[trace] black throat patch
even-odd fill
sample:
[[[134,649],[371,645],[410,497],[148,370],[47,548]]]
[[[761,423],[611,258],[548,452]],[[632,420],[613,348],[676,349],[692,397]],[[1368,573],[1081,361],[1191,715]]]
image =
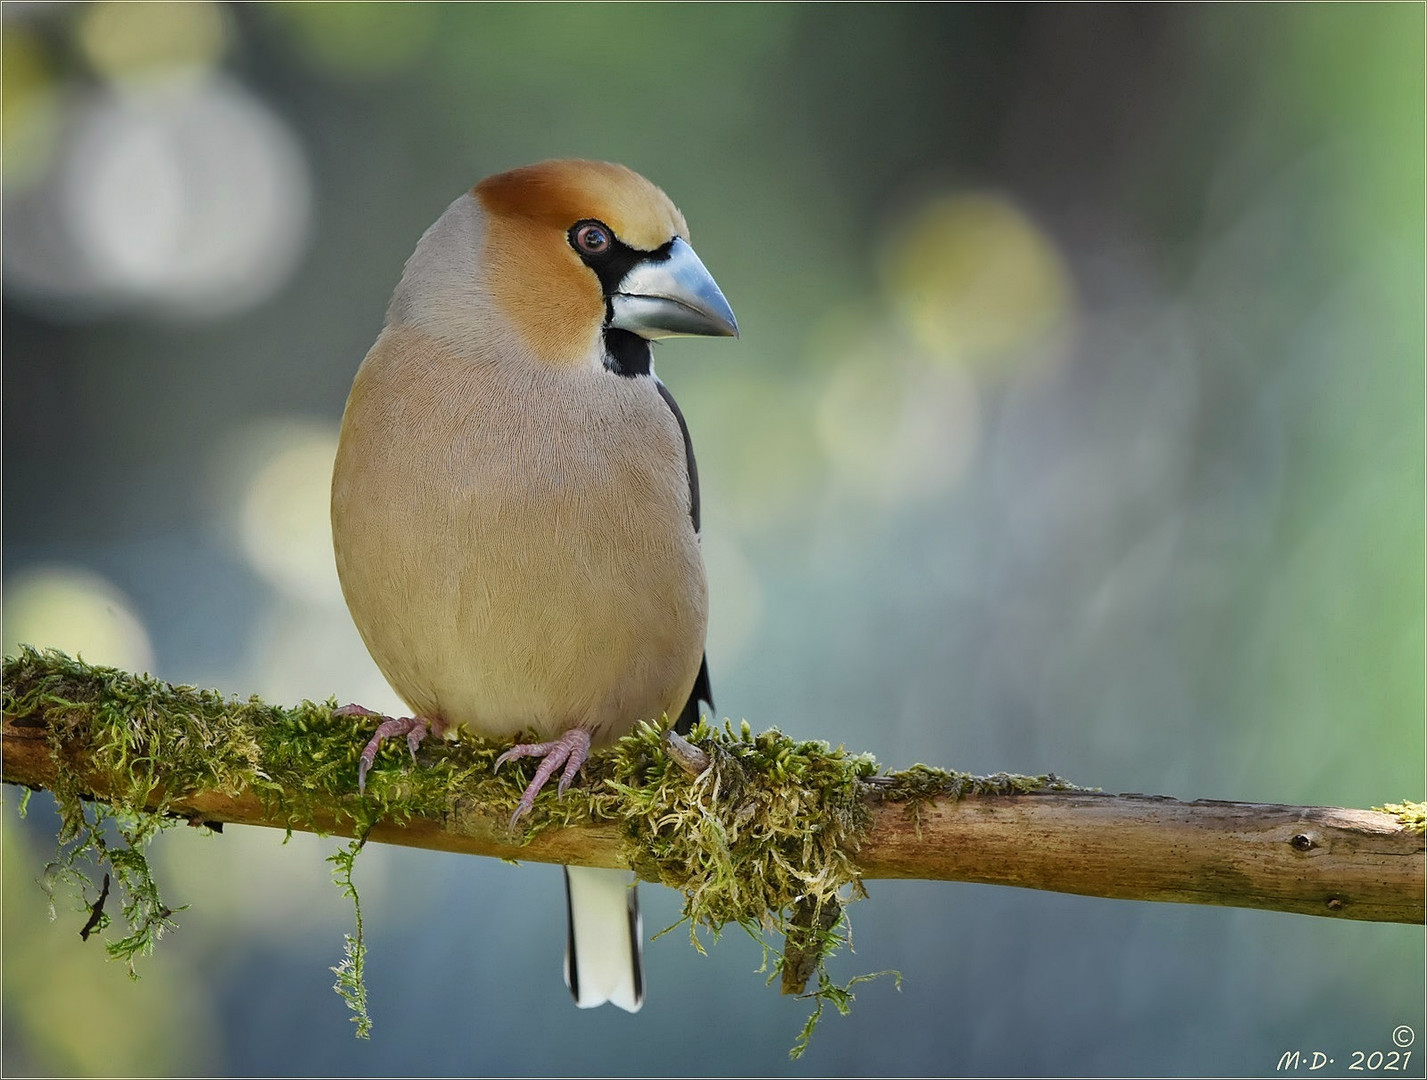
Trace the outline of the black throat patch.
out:
[[[635,333],[607,325],[603,331],[604,349],[604,364],[607,369],[621,376],[630,377],[650,374],[652,367],[652,355],[650,342]]]

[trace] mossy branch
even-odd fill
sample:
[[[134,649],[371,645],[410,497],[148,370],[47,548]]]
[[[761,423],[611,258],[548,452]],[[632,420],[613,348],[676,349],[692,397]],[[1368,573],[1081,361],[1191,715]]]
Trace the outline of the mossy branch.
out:
[[[501,857],[622,868],[683,891],[691,939],[736,923],[761,940],[784,991],[814,999],[814,1010],[790,1052],[800,1056],[827,1004],[846,1013],[862,974],[839,986],[825,964],[846,940],[846,904],[865,895],[864,878],[919,878],[983,882],[1127,899],[1220,904],[1368,920],[1419,923],[1423,920],[1424,805],[1398,802],[1370,811],[1108,795],[1049,776],[978,776],[923,766],[880,775],[873,757],[781,735],[699,725],[686,741],[647,723],[586,764],[581,784],[561,798],[543,793],[519,836],[506,825],[527,779],[522,768],[493,771],[503,745],[466,735],[424,745],[413,768],[399,739],[380,754],[363,796],[356,791],[357,760],[375,721],[335,714],[336,701],[284,709],[163,682],[28,648],[4,662],[3,780],[54,793],[61,815],[58,856],[44,876],[73,886],[90,912],[81,936],[109,924],[104,908],[113,870],[129,933],[107,947],[132,965],[172,925],[142,848],[172,823],[250,824],[352,837],[354,842],[332,857],[335,877],[355,906],[356,936],[349,935],[335,987],[353,1010],[359,1037],[368,1036],[361,912],[352,878],[354,858],[368,840]],[[111,817],[123,846],[109,840]]]
[[[707,772],[694,778],[663,750],[655,730],[645,728],[587,765],[583,782],[562,800],[542,794],[525,834],[511,835],[505,825],[526,777],[520,769],[491,770],[501,744],[464,735],[424,746],[414,769],[402,745],[385,747],[361,797],[355,783],[357,758],[373,721],[332,715],[332,703],[280,708],[87,665],[59,654],[25,651],[4,666],[4,781],[36,788],[65,789],[133,811],[154,810],[195,821],[263,825],[505,858],[629,868],[693,896],[715,889],[721,914],[758,921],[759,905],[833,896],[829,886],[876,878],[918,878],[983,882],[1127,899],[1219,904],[1377,921],[1422,922],[1424,850],[1420,804],[1395,805],[1392,812],[1103,794],[1076,788],[1054,777],[970,776],[922,766],[881,776],[871,758],[779,736],[700,729],[693,740],[713,761]],[[767,893],[769,878],[782,881],[782,896]]]

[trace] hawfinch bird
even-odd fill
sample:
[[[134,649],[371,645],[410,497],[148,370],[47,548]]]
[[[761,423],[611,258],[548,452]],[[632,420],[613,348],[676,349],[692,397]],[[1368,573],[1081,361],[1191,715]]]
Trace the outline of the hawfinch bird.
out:
[[[542,758],[511,823],[530,810],[538,791],[557,770],[562,794],[592,748],[614,741],[639,722],[669,716],[685,731],[711,696],[705,655],[707,588],[699,541],[699,486],[689,432],[675,400],[653,371],[651,341],[677,335],[736,336],[732,309],[690,245],[685,220],[661,189],[624,166],[561,159],[492,176],[455,200],[420,239],[395,290],[383,329],[356,375],[343,418],[333,480],[331,508],[337,569],[350,612],[375,663],[414,715],[382,720],[360,759],[361,785],[383,739],[403,734],[414,753],[423,736],[460,727],[496,739],[533,729],[542,741],[516,745],[499,759]],[[624,871],[568,867],[567,982],[581,1008],[609,1002],[634,1012],[643,1000],[641,933],[633,875]]]

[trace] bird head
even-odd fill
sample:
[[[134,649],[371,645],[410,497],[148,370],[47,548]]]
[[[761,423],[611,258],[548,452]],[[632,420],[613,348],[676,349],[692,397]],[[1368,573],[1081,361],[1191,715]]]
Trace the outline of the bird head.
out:
[[[593,354],[622,375],[649,371],[649,340],[681,335],[737,336],[737,325],[730,306],[688,242],[688,228],[681,213],[659,187],[622,165],[582,160],[553,160],[513,170],[484,179],[471,193],[485,219],[480,262],[486,296],[542,362],[557,366],[585,363]]]

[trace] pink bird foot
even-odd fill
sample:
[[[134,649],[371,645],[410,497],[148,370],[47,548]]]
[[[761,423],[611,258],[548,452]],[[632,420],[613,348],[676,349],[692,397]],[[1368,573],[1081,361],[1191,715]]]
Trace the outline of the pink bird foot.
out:
[[[334,710],[333,716],[355,716],[376,717],[381,720],[373,736],[364,749],[360,759],[358,775],[359,792],[364,792],[366,775],[373,764],[382,743],[388,738],[404,734],[414,762],[417,749],[428,732],[430,721],[420,717],[390,718],[355,704],[350,704]]]
[[[588,757],[592,738],[587,730],[576,727],[571,729],[554,741],[531,744],[517,744],[497,758],[494,768],[497,772],[506,761],[524,757],[539,757],[543,758],[530,784],[525,790],[509,823],[512,829],[520,818],[532,810],[536,796],[554,773],[563,766],[557,789],[557,795],[563,795]]]

